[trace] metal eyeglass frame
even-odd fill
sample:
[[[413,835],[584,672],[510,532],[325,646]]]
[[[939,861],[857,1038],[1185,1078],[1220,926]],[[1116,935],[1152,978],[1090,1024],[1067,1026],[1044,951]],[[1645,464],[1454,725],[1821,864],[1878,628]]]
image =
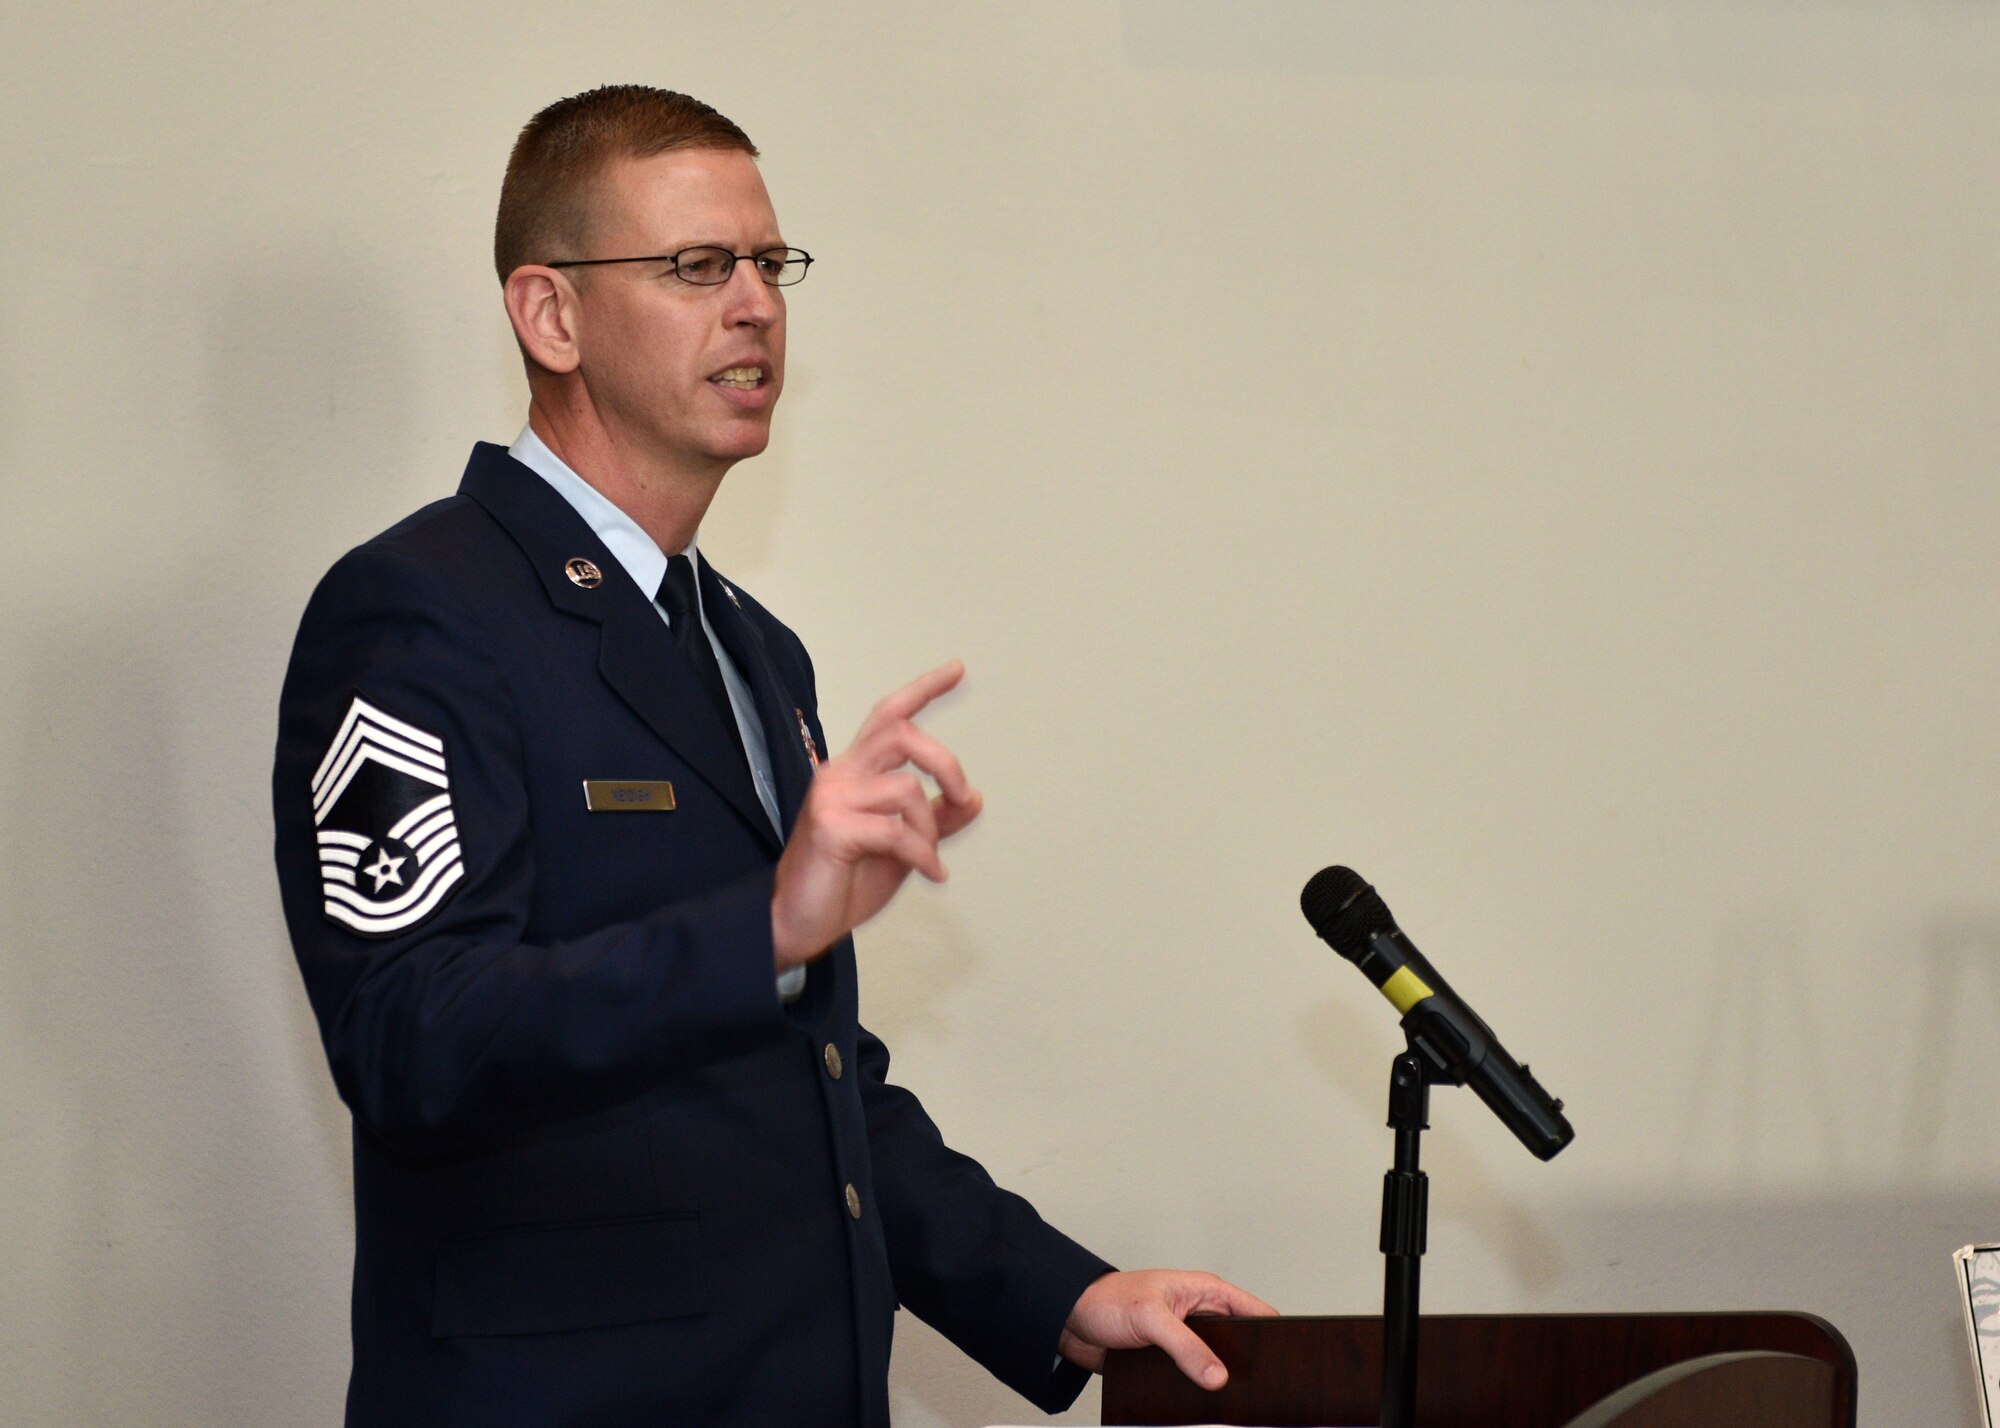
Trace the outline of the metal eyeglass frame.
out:
[[[784,265],[798,264],[798,275],[787,281],[777,281],[758,275],[766,286],[778,287],[795,285],[803,280],[814,259],[804,250],[787,247],[771,248],[754,253],[738,254],[716,245],[696,245],[670,254],[629,257],[555,261],[544,265],[556,269],[577,267],[646,262],[666,262],[672,264],[674,276],[694,286],[722,286],[728,283],[738,262],[748,260],[753,262],[774,254],[785,254]],[[720,279],[712,283],[698,282],[685,276],[681,270],[680,259],[691,252],[725,255],[729,262]]]

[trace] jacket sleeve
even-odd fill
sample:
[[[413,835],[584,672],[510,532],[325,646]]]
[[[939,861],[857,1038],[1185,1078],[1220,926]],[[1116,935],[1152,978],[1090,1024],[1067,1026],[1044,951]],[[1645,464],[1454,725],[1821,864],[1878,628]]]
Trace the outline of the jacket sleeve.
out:
[[[702,895],[563,942],[535,946],[524,940],[535,877],[521,728],[487,634],[427,567],[378,544],[349,554],[322,582],[303,619],[282,697],[273,787],[279,879],[292,940],[338,1089],[362,1128],[390,1147],[414,1155],[453,1152],[626,1101],[689,1066],[740,1050],[747,1038],[782,1032],[785,1021],[774,989],[768,867]],[[312,785],[355,698],[441,740],[463,874],[423,921],[386,935],[369,936],[332,917]]]
[[[1085,1288],[1114,1267],[1047,1224],[1024,1198],[1000,1188],[975,1160],[949,1148],[914,1095],[888,1081],[889,1054],[882,1041],[862,1029],[857,1047],[876,1193],[898,1299],[999,1379],[1047,1413],[1058,1412],[1072,1403],[1088,1380],[1088,1372],[1056,1357],[1063,1324]]]

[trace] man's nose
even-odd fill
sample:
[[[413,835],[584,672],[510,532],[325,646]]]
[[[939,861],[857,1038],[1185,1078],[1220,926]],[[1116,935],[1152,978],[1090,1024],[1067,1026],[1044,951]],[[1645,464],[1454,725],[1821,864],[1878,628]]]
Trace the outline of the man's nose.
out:
[[[782,300],[774,287],[762,281],[755,263],[748,259],[738,259],[727,281],[728,318],[731,323],[742,325],[767,326],[774,321],[782,308]]]

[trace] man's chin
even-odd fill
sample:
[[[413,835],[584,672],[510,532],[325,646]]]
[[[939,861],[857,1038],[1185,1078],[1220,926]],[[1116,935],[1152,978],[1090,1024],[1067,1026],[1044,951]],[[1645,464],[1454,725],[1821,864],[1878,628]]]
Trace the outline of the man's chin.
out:
[[[725,460],[733,462],[748,459],[761,454],[767,449],[770,441],[770,428],[767,420],[753,424],[745,423],[736,430],[729,433],[717,444],[717,454]]]
[[[658,433],[657,458],[669,467],[691,472],[706,470],[720,474],[736,463],[763,454],[770,442],[770,426],[768,420],[740,421],[709,427],[692,433],[678,432],[679,440],[672,439],[673,433]]]

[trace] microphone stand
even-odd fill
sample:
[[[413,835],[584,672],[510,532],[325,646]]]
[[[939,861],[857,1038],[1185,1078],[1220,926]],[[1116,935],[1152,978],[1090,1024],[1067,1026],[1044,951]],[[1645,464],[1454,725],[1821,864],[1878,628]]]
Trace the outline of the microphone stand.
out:
[[[1413,1428],[1417,1378],[1420,1266],[1426,1246],[1428,1178],[1419,1167],[1420,1136],[1427,1127],[1430,1088],[1434,1084],[1461,1084],[1412,1049],[1396,1057],[1391,1068],[1388,1124],[1395,1132],[1394,1168],[1385,1175],[1380,1243],[1385,1258],[1384,1341],[1381,1416],[1382,1428]]]

